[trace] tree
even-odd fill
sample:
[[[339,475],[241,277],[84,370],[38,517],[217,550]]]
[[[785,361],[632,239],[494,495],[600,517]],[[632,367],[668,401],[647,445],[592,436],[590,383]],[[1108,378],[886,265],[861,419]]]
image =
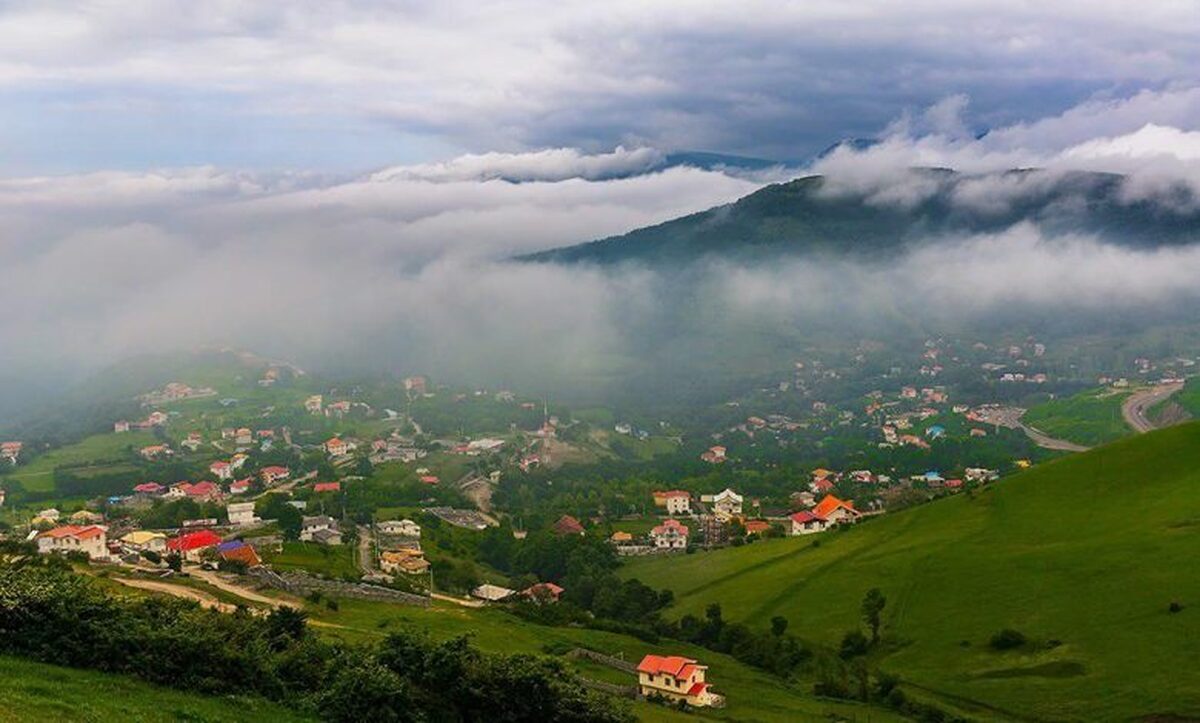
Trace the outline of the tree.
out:
[[[855,629],[846,633],[844,636],[841,644],[840,655],[843,659],[848,660],[866,653],[869,647],[869,643],[865,635],[859,630]]]
[[[882,612],[886,605],[886,598],[878,588],[873,588],[865,594],[861,607],[862,618],[871,630],[871,644],[878,644]]]
[[[771,619],[771,632],[776,637],[782,637],[786,631],[788,626],[788,620],[781,616],[776,616]]]

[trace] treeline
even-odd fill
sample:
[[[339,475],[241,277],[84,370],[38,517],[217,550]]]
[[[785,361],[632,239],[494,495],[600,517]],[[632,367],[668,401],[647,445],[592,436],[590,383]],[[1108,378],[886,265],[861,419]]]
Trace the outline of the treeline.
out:
[[[88,578],[33,557],[0,564],[0,653],[27,657],[49,663],[133,675],[156,684],[210,694],[255,694],[332,721],[397,721],[544,720],[624,723],[633,719],[624,702],[582,688],[558,662],[541,656],[486,654],[471,646],[465,637],[438,643],[415,631],[396,632],[374,645],[353,645],[322,639],[309,631],[303,613],[285,606],[262,618],[243,611],[230,615],[207,610],[187,601],[150,597],[131,599],[109,596]]]

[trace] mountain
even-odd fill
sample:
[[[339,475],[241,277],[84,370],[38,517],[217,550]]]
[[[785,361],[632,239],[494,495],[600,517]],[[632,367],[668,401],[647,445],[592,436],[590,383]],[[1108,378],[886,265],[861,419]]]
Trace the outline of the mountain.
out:
[[[1196,550],[1200,548],[1200,423],[1190,423],[1124,440],[1039,466],[976,491],[877,518],[842,532],[770,541],[685,557],[637,560],[623,574],[676,594],[672,616],[703,615],[707,604],[720,603],[725,618],[765,629],[776,615],[787,618],[799,634],[836,646],[845,632],[860,627],[859,602],[867,590],[878,586],[887,598],[882,643],[871,661],[977,720],[1195,720],[1200,718],[1200,677],[1180,674],[1200,666],[1200,578],[1193,574]],[[1029,640],[1012,651],[995,651],[988,640],[1002,629],[1015,629]]]
[[[1124,176],[1112,174],[1073,172],[1059,175],[1030,169],[980,176],[966,175],[943,169],[919,169],[891,187],[869,193],[839,190],[823,176],[810,176],[765,187],[733,203],[605,239],[521,257],[526,261],[608,265],[626,262],[668,265],[711,257],[736,260],[767,260],[782,254],[822,253],[866,257],[889,254],[937,237],[999,232],[1023,221],[1034,221],[1047,232],[1093,234],[1107,242],[1128,247],[1152,247],[1190,243],[1200,238],[1200,210],[1185,191],[1170,204],[1127,198]]]

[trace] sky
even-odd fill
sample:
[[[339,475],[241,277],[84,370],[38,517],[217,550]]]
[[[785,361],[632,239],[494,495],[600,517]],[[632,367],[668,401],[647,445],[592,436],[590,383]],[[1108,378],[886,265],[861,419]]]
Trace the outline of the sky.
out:
[[[518,152],[564,147],[596,152],[620,146],[714,151],[802,161],[842,138],[875,136],[898,117],[952,96],[970,97],[969,129],[976,132],[1057,114],[1085,102],[1126,97],[1141,90],[1167,90],[1193,82],[1200,57],[1196,2],[1175,0],[1073,2],[825,0],[538,2],[377,1],[201,2],[166,0],[74,2],[3,0],[0,4],[0,175],[18,175],[205,165],[242,169],[359,172],[382,166],[442,161],[465,153]]]
[[[734,201],[767,184],[809,173],[827,174],[831,192],[858,194],[867,203],[910,205],[937,189],[910,172],[914,166],[952,167],[968,175],[954,199],[976,210],[1001,207],[1074,170],[1124,173],[1123,198],[1192,211],[1200,194],[1200,49],[1195,2],[1086,2],[610,2],[606,3],[128,2],[0,2],[0,309],[0,384],[36,377],[70,379],[136,354],[217,343],[330,364],[353,361],[411,374],[453,368],[465,378],[521,368],[532,378],[605,368],[633,353],[632,330],[661,303],[653,271],[623,268],[619,273],[511,264],[511,256],[601,238]],[[944,278],[932,293],[945,308],[983,311],[1015,303],[1137,306],[1195,294],[1200,251],[1141,252],[1107,248],[1086,237],[1050,238],[1036,224],[1024,223],[997,234],[955,240],[942,254],[917,253],[888,268],[781,266],[769,270],[711,269],[707,299],[734,316],[768,305],[800,320],[832,311],[819,300],[855,296],[865,309],[888,306],[919,278]],[[702,150],[775,159],[766,169],[701,168],[669,160],[679,150]],[[875,138],[872,146],[827,148],[846,138]],[[994,174],[1033,166],[1046,172],[1029,178]]]

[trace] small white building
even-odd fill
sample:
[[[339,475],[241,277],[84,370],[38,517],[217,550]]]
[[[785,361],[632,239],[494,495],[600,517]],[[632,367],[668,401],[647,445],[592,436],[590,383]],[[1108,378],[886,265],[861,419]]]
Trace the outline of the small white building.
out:
[[[230,525],[245,526],[257,524],[262,520],[255,515],[255,502],[249,501],[247,502],[234,502],[228,503],[226,507]]]
[[[36,539],[39,553],[46,554],[57,552],[83,552],[92,560],[106,559],[108,555],[107,546],[107,533],[105,527],[94,525],[87,526],[68,526],[58,527],[39,534]]]
[[[653,495],[656,506],[665,508],[668,515],[691,515],[690,502],[690,493],[683,490],[671,490],[663,492],[654,492]]]
[[[382,534],[409,537],[420,537],[421,533],[421,529],[420,525],[409,519],[393,520],[377,523],[376,527],[378,532]]]
[[[651,529],[649,536],[651,541],[656,548],[665,549],[687,549],[689,528],[678,520],[669,519]]]
[[[720,516],[730,516],[741,515],[743,510],[743,496],[728,488],[712,497],[713,512]]]

